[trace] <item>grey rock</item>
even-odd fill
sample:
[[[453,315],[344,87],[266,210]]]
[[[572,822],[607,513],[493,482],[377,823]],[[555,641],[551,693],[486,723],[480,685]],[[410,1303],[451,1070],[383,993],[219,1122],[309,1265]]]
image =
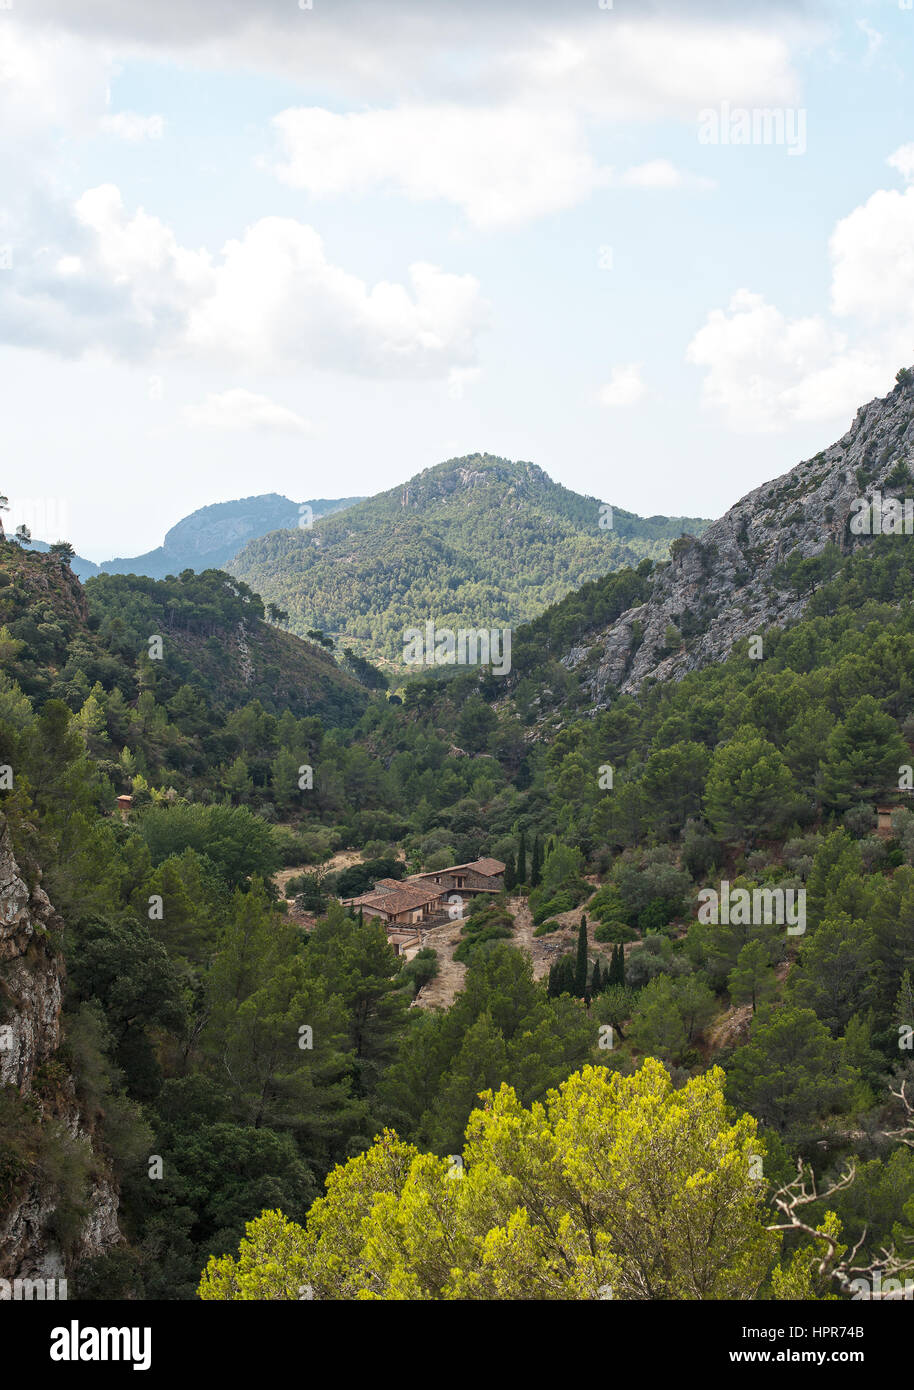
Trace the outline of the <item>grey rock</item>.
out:
[[[39,1162],[0,1218],[0,1278],[64,1279],[77,1260],[101,1254],[123,1240],[118,1223],[119,1193],[108,1163],[97,1143],[93,1120],[82,1113],[73,1076],[65,1076],[52,1109],[34,1088],[37,1071],[55,1055],[61,1041],[60,1013],[63,994],[64,969],[60,953],[61,922],[44,890],[38,884],[30,889],[17,864],[7,822],[0,815],[0,1084],[15,1087],[22,1097],[34,1094],[41,1127],[53,1129],[72,1146],[90,1149],[89,1179],[82,1225],[64,1253],[53,1231],[53,1217],[59,1201],[56,1187]]]
[[[564,664],[572,670],[587,662],[592,669],[583,679],[596,710],[605,706],[615,691],[635,693],[649,680],[681,679],[687,672],[724,659],[738,640],[760,634],[771,625],[784,626],[802,615],[810,595],[797,596],[774,579],[776,567],[789,556],[814,557],[831,541],[844,553],[869,538],[848,534],[853,500],[879,490],[884,497],[914,495],[914,480],[890,487],[886,481],[898,462],[914,459],[914,386],[900,383],[889,395],[860,408],[849,431],[828,449],[744,496],[698,538],[685,537],[674,544],[671,561],[657,567],[650,599],[565,653]],[[667,631],[690,619],[694,630],[689,640],[670,646]]]

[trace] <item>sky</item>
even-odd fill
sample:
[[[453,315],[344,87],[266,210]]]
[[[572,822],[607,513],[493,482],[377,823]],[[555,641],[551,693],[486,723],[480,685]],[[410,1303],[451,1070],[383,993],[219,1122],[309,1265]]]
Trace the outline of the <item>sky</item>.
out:
[[[8,518],[97,561],[153,549],[174,522],[201,505],[272,491],[297,500],[377,493],[444,459],[479,451],[536,463],[564,485],[637,513],[717,516],[747,491],[817,452],[847,430],[858,406],[891,389],[897,368],[914,362],[914,0],[743,0],[565,0],[194,0],[0,0],[0,380]]]

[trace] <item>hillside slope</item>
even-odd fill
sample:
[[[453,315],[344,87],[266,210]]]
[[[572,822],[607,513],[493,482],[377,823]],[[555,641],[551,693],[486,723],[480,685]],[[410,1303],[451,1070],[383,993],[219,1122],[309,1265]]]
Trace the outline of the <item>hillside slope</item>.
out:
[[[367,703],[367,691],[322,648],[266,623],[261,600],[245,586],[219,570],[207,570],[200,574],[159,581],[132,576],[100,575],[86,586],[89,610],[109,648],[146,662],[149,637],[154,633],[163,636],[163,672],[201,692],[216,709],[230,709],[255,698],[275,716],[288,709],[298,717],[313,714],[329,725],[347,724],[358,718]]]
[[[903,371],[893,392],[860,408],[850,429],[834,445],[746,495],[699,537],[683,538],[673,545],[669,563],[656,566],[643,596],[609,621],[576,639],[564,652],[563,665],[581,674],[594,706],[605,704],[612,691],[635,692],[649,679],[679,678],[692,669],[723,660],[736,642],[799,617],[816,586],[828,579],[852,550],[870,538],[851,530],[851,521],[875,495],[903,498],[914,493],[914,485],[908,463],[914,449],[914,385]]]
[[[287,708],[298,717],[317,715],[329,727],[356,721],[368,702],[367,692],[326,650],[265,622],[262,601],[244,586],[216,569],[163,582],[135,576],[99,575],[83,587],[68,566],[44,554],[25,551],[13,542],[0,543],[0,668],[40,705],[48,698],[60,698],[77,710],[96,681],[108,692],[116,686],[129,702],[152,683],[166,696],[186,684],[215,715],[255,699],[276,716]],[[162,661],[149,661],[149,639],[157,634],[163,638]]]
[[[513,625],[530,619],[578,585],[647,556],[662,558],[672,539],[688,529],[699,533],[707,523],[697,518],[642,518],[615,508],[611,528],[601,526],[601,503],[557,485],[539,466],[477,454],[428,468],[402,485],[352,506],[344,515],[320,519],[310,531],[278,531],[245,545],[228,569],[288,612],[294,631],[320,628],[346,639],[372,657],[400,663],[404,628],[432,619],[442,627]]]

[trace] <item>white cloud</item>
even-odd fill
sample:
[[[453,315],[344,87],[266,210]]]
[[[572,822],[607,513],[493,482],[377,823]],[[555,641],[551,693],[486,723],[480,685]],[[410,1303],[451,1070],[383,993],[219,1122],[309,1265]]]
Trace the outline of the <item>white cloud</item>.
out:
[[[601,388],[599,394],[599,402],[608,407],[626,407],[637,403],[646,395],[648,389],[642,378],[640,364],[619,365],[612,369],[610,381]]]
[[[3,15],[0,27],[0,118],[7,136],[15,129],[17,143],[53,129],[70,133],[87,133],[104,110],[112,60],[106,46],[80,40],[59,30],[18,24],[14,11]]]
[[[17,21],[17,10],[0,10],[0,164],[0,242],[19,242],[26,222],[32,227],[39,207],[46,220],[53,220],[53,211],[47,207],[49,193],[61,179],[60,146],[94,134],[105,111],[106,94],[113,63],[105,46],[82,40],[71,34]]]
[[[157,114],[147,116],[131,111],[123,111],[113,114],[105,115],[99,124],[103,132],[131,142],[136,142],[148,139],[159,139],[163,136],[164,124],[162,116]]]
[[[914,143],[908,143],[895,151],[886,161],[891,166],[898,170],[906,182],[914,181]]]
[[[718,23],[701,17],[685,19],[656,15],[631,20],[613,12],[597,12],[604,23],[539,27],[523,48],[507,53],[501,80],[515,83],[520,95],[546,91],[579,109],[614,118],[694,120],[699,108],[726,100],[741,105],[790,105],[798,95],[798,82],[790,61],[790,25],[780,24],[778,33],[753,23],[748,15],[746,24]]]
[[[735,430],[756,431],[783,429],[796,422],[833,420],[849,414],[860,402],[889,390],[898,367],[910,365],[914,353],[914,181],[905,190],[879,190],[837,222],[827,245],[831,263],[830,314],[788,318],[761,296],[743,288],[733,296],[726,310],[713,309],[687,347],[686,360],[705,369],[703,403],[720,410]],[[914,179],[914,143],[897,149],[886,161],[908,180]]]
[[[827,324],[820,315],[789,319],[757,294],[743,288],[733,296],[726,310],[713,310],[687,347],[686,361],[706,369],[703,385],[703,404],[721,411],[730,427],[741,432],[775,431],[794,423],[835,419],[881,390],[891,381],[891,355],[877,347],[849,347],[847,336]]]
[[[673,190],[692,187],[698,189],[710,189],[716,186],[715,181],[705,177],[693,175],[679,169],[669,160],[664,158],[658,158],[626,170],[622,175],[620,181],[624,186],[641,188],[648,190]]]
[[[323,89],[352,95],[360,102],[391,103],[409,91],[414,101],[533,104],[638,117],[679,116],[690,120],[698,107],[725,99],[742,104],[790,104],[797,90],[790,45],[821,40],[823,27],[791,4],[743,3],[735,19],[732,6],[687,0],[687,4],[655,3],[633,14],[600,9],[595,0],[585,6],[557,7],[553,0],[529,0],[522,6],[490,0],[453,0],[429,8],[427,0],[334,0],[303,11],[293,0],[263,0],[255,6],[238,0],[158,0],[152,5],[126,4],[121,0],[30,0],[31,12],[80,34],[106,38],[139,53],[192,53],[194,62],[291,74],[298,81],[316,78]]]
[[[834,312],[841,315],[857,315],[867,320],[910,320],[914,310],[914,189],[914,185],[901,192],[897,190],[879,190],[835,226],[829,245],[833,266],[831,297]]]
[[[415,200],[442,199],[461,208],[470,222],[480,227],[508,226],[574,205],[608,183],[611,171],[598,166],[589,152],[578,121],[567,113],[516,107],[470,109],[453,105],[403,108],[339,115],[319,108],[289,109],[274,118],[287,158],[274,170],[285,183],[318,196],[365,192],[376,187],[391,187]]]
[[[221,393],[209,393],[200,404],[187,407],[184,414],[187,421],[193,428],[233,432],[249,430],[258,430],[309,435],[314,432],[310,422],[296,412],[273,401],[269,397],[242,389],[232,389]]]
[[[104,185],[87,191],[75,204],[72,237],[80,243],[53,257],[38,254],[18,275],[0,277],[0,329],[7,341],[47,347],[75,355],[94,350],[132,360],[163,352],[259,368],[305,365],[383,378],[445,378],[452,367],[472,366],[478,337],[488,317],[477,280],[419,261],[408,268],[408,285],[384,281],[371,285],[328,261],[320,235],[312,228],[290,218],[268,217],[251,224],[240,239],[229,241],[218,255],[181,246],[170,227],[141,208],[130,216],[115,185]]]

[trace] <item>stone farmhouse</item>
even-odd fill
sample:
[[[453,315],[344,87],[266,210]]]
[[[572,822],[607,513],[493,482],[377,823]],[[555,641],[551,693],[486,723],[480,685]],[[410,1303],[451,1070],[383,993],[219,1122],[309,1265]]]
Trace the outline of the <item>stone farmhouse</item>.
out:
[[[397,954],[411,958],[423,943],[423,930],[444,924],[461,916],[459,909],[465,899],[482,894],[496,894],[503,889],[505,864],[492,858],[484,858],[441,870],[412,875],[405,880],[381,879],[370,892],[343,901],[345,905],[366,916],[377,917],[386,924],[389,941]]]
[[[503,887],[504,863],[491,858],[482,858],[468,863],[412,876],[409,882],[424,881],[440,887],[442,891],[450,895],[475,896],[479,894],[497,894]]]

